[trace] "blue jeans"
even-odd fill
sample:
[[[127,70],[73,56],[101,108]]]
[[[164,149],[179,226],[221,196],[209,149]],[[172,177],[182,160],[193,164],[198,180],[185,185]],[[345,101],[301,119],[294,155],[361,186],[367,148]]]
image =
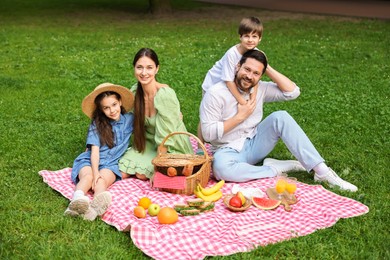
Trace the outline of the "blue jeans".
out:
[[[301,128],[291,116],[285,111],[278,111],[271,114],[258,124],[256,135],[251,139],[246,140],[242,149],[240,152],[230,148],[220,148],[214,153],[213,168],[213,172],[216,179],[223,179],[227,181],[238,182],[245,182],[251,180],[275,176],[275,172],[268,166],[256,166],[256,164],[264,160],[268,154],[272,151],[280,137],[289,150],[305,168],[308,172],[315,167],[315,166],[324,161],[307,136]]]

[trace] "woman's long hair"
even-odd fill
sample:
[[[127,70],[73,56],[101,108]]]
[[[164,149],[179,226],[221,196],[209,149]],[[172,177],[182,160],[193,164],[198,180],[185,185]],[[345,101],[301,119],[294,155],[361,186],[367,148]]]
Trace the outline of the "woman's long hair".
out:
[[[95,122],[101,146],[105,145],[106,144],[110,149],[115,146],[115,139],[114,134],[112,130],[111,119],[108,118],[104,113],[101,107],[101,102],[103,98],[108,97],[114,95],[119,102],[121,99],[120,95],[118,93],[110,91],[107,91],[100,94],[96,97],[94,102],[96,107],[96,108],[93,114],[92,120]],[[121,106],[121,114],[125,114],[125,109]]]
[[[144,152],[146,144],[145,116],[145,111],[144,92],[141,84],[138,82],[137,88],[135,96],[134,109],[134,137],[133,144],[136,150],[142,153]],[[137,53],[134,58],[133,63],[133,67],[141,57],[147,57],[154,61],[156,67],[159,66],[159,62],[157,54],[151,49],[147,48],[141,48]]]

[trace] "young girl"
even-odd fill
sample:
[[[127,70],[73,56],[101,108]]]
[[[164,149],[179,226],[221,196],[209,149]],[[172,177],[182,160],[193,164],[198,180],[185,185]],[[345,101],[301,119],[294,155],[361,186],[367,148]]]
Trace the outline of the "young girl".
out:
[[[134,97],[131,91],[127,88],[109,83],[103,83],[95,88],[89,95],[85,97],[82,103],[82,110],[92,121],[89,127],[88,134],[86,142],[87,150],[81,154],[75,159],[72,170],[71,178],[76,185],[72,200],[65,212],[65,215],[76,216],[81,215],[88,220],[94,220],[98,215],[101,216],[107,209],[111,202],[111,195],[107,188],[117,180],[122,179],[118,166],[118,160],[128,147],[131,134],[133,130],[133,114],[127,112],[132,109],[134,102]],[[94,197],[91,203],[86,194],[91,189],[94,193]]]
[[[174,90],[165,84],[159,83],[156,79],[156,75],[159,69],[159,62],[157,54],[151,49],[147,48],[143,48],[138,51],[133,60],[134,71],[135,77],[139,82],[130,89],[135,92],[134,117],[134,138],[132,146],[130,147],[119,161],[119,167],[124,176],[128,177],[131,175],[143,180],[147,180],[152,178],[154,174],[154,167],[151,161],[157,154],[157,148],[168,134],[178,131],[187,131],[181,116],[180,105]],[[184,135],[175,135],[166,142],[165,145],[170,153],[191,154],[193,150],[188,136]]]

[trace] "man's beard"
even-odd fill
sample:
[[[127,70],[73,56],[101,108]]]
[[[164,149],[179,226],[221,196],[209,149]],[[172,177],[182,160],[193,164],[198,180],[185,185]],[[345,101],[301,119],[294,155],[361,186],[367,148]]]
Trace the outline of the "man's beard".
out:
[[[247,82],[249,81],[245,81],[243,77],[239,77],[239,79],[237,75],[236,76],[235,81],[236,85],[241,91],[249,93],[251,89],[255,86],[251,80],[251,83]],[[248,84],[251,84],[249,88],[246,88],[242,87],[242,83]]]

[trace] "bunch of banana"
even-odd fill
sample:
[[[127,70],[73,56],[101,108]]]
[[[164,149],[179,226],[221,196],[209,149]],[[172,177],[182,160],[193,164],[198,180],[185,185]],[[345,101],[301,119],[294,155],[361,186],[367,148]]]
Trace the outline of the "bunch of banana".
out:
[[[211,187],[207,188],[203,188],[200,184],[197,185],[194,191],[194,194],[199,198],[205,201],[215,201],[219,200],[222,196],[223,195],[221,190],[220,190],[223,186],[225,182],[226,181],[222,180],[220,181]]]

